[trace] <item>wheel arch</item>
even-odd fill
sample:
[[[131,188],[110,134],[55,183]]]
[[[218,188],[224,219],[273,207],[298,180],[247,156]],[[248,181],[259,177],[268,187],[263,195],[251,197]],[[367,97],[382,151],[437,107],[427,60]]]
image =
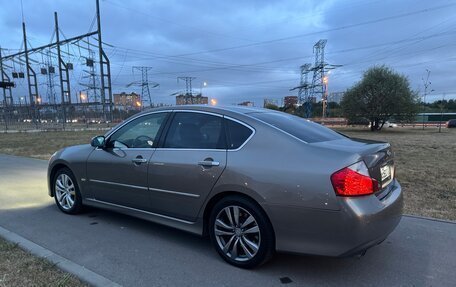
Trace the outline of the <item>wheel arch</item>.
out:
[[[253,197],[241,192],[235,191],[224,191],[216,194],[212,197],[210,199],[205,206],[202,219],[203,221],[203,236],[208,236],[209,221],[210,215],[212,210],[217,203],[222,199],[229,196],[239,196],[247,199],[257,206],[260,209],[267,220],[274,236],[274,244],[276,240],[276,235],[271,221],[265,210],[258,201],[253,198]]]
[[[58,162],[60,163],[56,163],[52,168],[49,175],[49,179],[50,185],[49,184],[50,196],[53,197],[54,197],[55,194],[53,181],[56,174],[60,169],[66,168],[73,172],[69,167],[68,165],[62,162]]]

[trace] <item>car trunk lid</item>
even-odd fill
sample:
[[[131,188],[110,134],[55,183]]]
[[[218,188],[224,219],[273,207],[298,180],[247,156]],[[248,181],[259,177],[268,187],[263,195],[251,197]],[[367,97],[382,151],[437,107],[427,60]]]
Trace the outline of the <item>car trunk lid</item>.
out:
[[[365,163],[368,168],[370,176],[379,183],[378,190],[376,193],[377,197],[383,198],[388,188],[387,188],[393,180],[395,175],[394,156],[391,147],[389,143],[355,138],[346,138],[337,140],[316,143],[312,144],[321,147],[336,150],[345,151],[343,152],[358,154]]]

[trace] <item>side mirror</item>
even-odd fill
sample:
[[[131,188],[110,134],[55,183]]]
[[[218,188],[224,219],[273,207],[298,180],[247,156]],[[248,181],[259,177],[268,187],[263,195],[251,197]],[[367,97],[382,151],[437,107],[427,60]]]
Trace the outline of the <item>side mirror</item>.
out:
[[[97,137],[92,138],[91,142],[91,146],[98,148],[104,148],[105,146],[105,137],[103,136],[95,136]]]

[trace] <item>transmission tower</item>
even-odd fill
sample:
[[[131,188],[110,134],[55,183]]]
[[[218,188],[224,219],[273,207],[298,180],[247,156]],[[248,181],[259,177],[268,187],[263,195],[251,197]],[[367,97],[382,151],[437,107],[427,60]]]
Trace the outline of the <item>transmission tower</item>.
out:
[[[86,74],[81,78],[86,79],[86,83],[78,83],[83,86],[87,88],[87,102],[91,102],[94,103],[94,107],[97,111],[100,104],[99,96],[98,92],[100,89],[99,84],[98,86],[99,80],[94,61],[95,53],[90,47],[90,43],[88,42],[88,57],[84,59],[86,62],[86,66],[90,69],[82,71]]]
[[[326,117],[326,86],[324,82],[325,76],[325,67],[324,54],[324,50],[327,40],[321,38],[313,47],[313,51],[315,55],[315,60],[314,67],[312,67],[313,75],[311,87],[312,88],[311,92],[311,96],[317,99],[321,98],[323,106],[323,112],[322,117]]]
[[[52,105],[56,104],[56,99],[55,84],[54,80],[55,74],[55,69],[52,64],[52,59],[51,52],[49,49],[46,54],[46,68],[42,69],[42,74],[45,73],[47,74],[47,93],[46,91],[47,99],[48,103]]]
[[[179,84],[179,80],[181,80],[185,81],[185,83],[186,87],[184,96],[185,98],[185,102],[188,103],[188,99],[190,98],[190,104],[191,104],[195,103],[192,101],[194,100],[192,87],[192,81],[197,78],[195,77],[184,76],[180,77],[177,77],[177,81]]]
[[[197,78],[195,77],[190,77],[187,76],[183,77],[177,77],[178,83],[180,79],[181,80],[185,81],[186,85],[185,95],[189,95],[192,96],[193,94],[192,85],[192,81]]]
[[[301,75],[300,78],[300,85],[294,88],[290,89],[290,91],[292,91],[298,89],[298,103],[305,106],[305,116],[306,118],[310,118],[312,113],[312,103],[311,99],[309,95],[310,85],[308,79],[308,75],[311,70],[310,71],[311,64],[309,63],[305,63],[307,64],[301,65],[300,70]]]
[[[153,105],[152,99],[151,97],[150,88],[154,88],[159,86],[159,84],[154,82],[149,82],[148,75],[148,70],[149,72],[152,68],[152,67],[140,66],[134,66],[132,69],[134,75],[134,71],[136,70],[141,72],[141,81],[136,81],[131,83],[126,86],[129,87],[133,85],[137,86],[141,86],[141,106],[144,106],[144,99],[148,99],[149,103],[149,105],[152,109]]]

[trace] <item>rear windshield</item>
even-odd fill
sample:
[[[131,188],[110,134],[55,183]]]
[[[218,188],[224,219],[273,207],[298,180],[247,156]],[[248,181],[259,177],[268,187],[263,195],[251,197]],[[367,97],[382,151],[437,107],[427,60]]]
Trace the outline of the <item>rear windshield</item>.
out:
[[[251,116],[265,122],[278,128],[306,142],[310,143],[335,140],[345,138],[344,136],[332,130],[321,125],[296,116],[281,112],[266,112],[264,113],[250,113]]]

